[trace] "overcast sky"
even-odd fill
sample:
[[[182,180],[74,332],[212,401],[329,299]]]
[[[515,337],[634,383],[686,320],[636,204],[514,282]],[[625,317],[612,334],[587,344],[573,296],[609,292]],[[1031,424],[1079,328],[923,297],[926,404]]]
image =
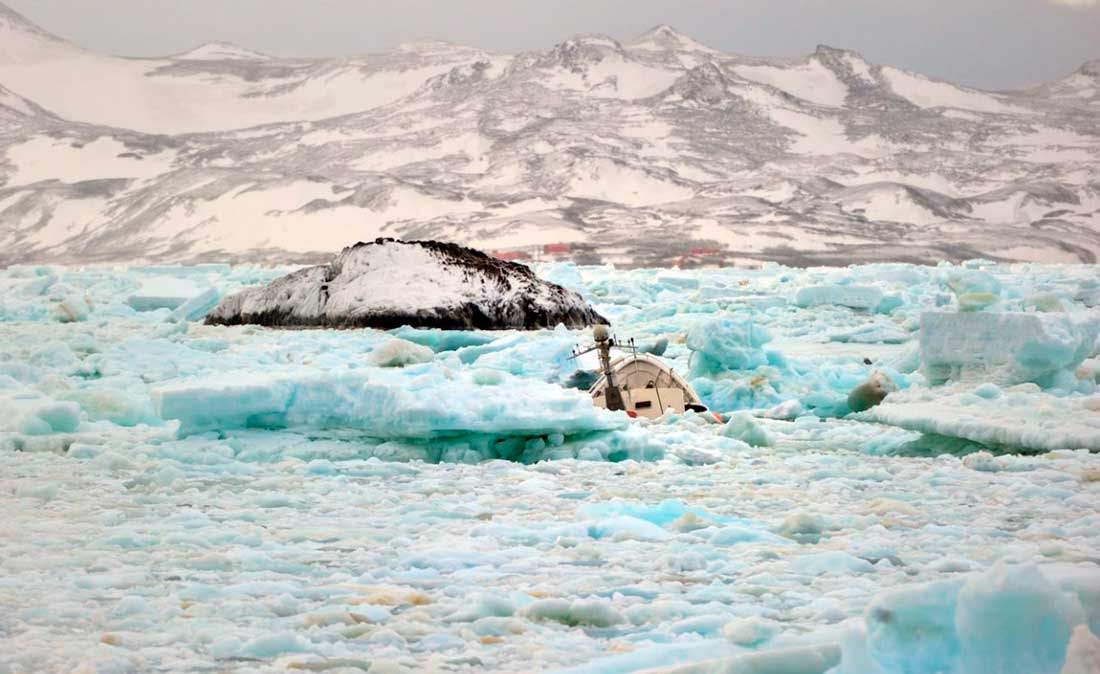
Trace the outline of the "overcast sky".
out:
[[[1,0],[51,32],[92,49],[126,55],[162,55],[183,51],[206,41],[221,40],[284,57],[361,54],[386,49],[408,40],[435,38],[506,52],[546,48],[577,32],[601,32],[623,41],[657,24],[666,23],[710,45],[730,52],[763,56],[796,56],[810,52],[820,43],[857,50],[873,62],[896,65],[938,77],[985,88],[1020,87],[1066,75],[1087,60],[1100,58],[1100,0],[428,0]]]

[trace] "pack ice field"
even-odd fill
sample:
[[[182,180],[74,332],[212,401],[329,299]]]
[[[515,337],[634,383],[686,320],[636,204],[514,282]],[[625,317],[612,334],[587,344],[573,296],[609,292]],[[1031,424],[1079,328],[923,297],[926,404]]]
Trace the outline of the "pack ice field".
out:
[[[12,267],[0,273],[0,649],[0,672],[455,672],[893,674],[1075,674],[1100,671],[1100,359],[1100,270],[1095,266],[971,263],[930,267],[890,264],[828,269],[621,270],[563,264],[536,266],[538,276],[580,293],[621,337],[660,346],[662,356],[696,391],[709,411],[637,419],[596,407],[578,379],[597,367],[593,356],[570,358],[588,330],[493,331],[277,329],[205,325],[201,320],[226,294],[273,280],[290,270],[253,267]],[[888,392],[881,404],[854,412],[848,394],[873,378]]]

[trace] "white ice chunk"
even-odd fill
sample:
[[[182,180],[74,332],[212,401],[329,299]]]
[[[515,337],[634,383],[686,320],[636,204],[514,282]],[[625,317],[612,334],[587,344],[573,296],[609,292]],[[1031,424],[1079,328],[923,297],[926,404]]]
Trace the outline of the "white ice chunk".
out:
[[[963,381],[988,381],[1004,385],[1026,382],[1049,384],[1059,373],[1070,372],[1091,355],[1096,343],[1098,321],[1095,317],[1044,313],[992,313],[986,312],[952,313],[928,312],[921,315],[920,344],[923,370],[930,383],[937,384],[948,380]]]
[[[950,273],[945,283],[956,296],[960,311],[979,311],[995,304],[1000,298],[1002,288],[1000,283],[995,276],[986,271],[971,269],[960,269]]]
[[[1100,674],[1100,639],[1090,631],[1087,625],[1078,625],[1073,632],[1067,652],[1065,664],[1060,674]]]
[[[922,433],[962,438],[988,446],[1043,451],[1065,448],[1100,450],[1100,397],[1058,397],[1041,392],[1033,385],[1022,385],[1022,390],[1010,390],[999,398],[988,399],[971,392],[945,394],[934,389],[914,389],[891,394],[883,404],[853,416],[858,420],[879,422]]]
[[[835,305],[848,307],[853,309],[869,311],[877,307],[883,296],[881,291],[873,287],[850,285],[830,285],[807,286],[799,289],[794,298],[794,302],[798,307],[807,308],[822,305]]]
[[[77,403],[68,401],[58,401],[23,387],[6,377],[0,376],[0,407],[4,412],[0,417],[0,433],[9,432],[32,436],[75,432],[80,424],[81,409]]]
[[[841,551],[829,551],[802,556],[794,561],[790,567],[797,572],[815,576],[824,575],[844,575],[869,573],[874,571],[874,567],[870,562]]]
[[[221,297],[221,293],[216,288],[209,288],[192,297],[175,308],[168,319],[174,322],[183,322],[201,320],[217,305]]]
[[[430,362],[434,357],[434,352],[431,348],[402,339],[391,339],[375,349],[369,356],[372,363],[381,367],[403,367],[407,365]]]
[[[186,279],[167,276],[153,276],[142,281],[140,288],[127,299],[127,303],[134,309],[138,311],[150,311],[163,308],[176,309],[190,300],[203,294],[203,290],[193,281]]]
[[[64,323],[78,322],[86,320],[91,309],[87,299],[76,294],[72,294],[61,299],[53,306],[53,315],[59,322]]]
[[[1054,585],[1037,567],[1030,565],[1020,566],[998,565],[988,573],[972,577],[959,592],[955,618],[964,672],[1028,672],[1032,674],[1057,674],[1062,666],[1073,629],[1084,620],[1084,614],[1076,597],[1065,593]]]
[[[469,433],[542,435],[552,433],[568,434],[625,427],[627,417],[594,407],[588,397],[581,392],[501,373],[500,384],[479,386],[468,371],[457,377],[438,371],[405,369],[318,374],[310,372],[278,375],[238,372],[168,383],[153,390],[154,406],[160,418],[180,420],[180,434],[239,428],[282,428],[291,427],[356,429],[376,438],[424,438]]]
[[[1058,674],[1062,667],[1074,628],[1085,620],[1078,593],[1057,586],[1052,579],[1061,575],[1058,570],[1030,565],[998,564],[988,572],[889,591],[878,595],[866,609],[868,647],[876,661],[888,672],[951,672],[961,674],[1009,673]]]
[[[840,663],[841,653],[839,646],[829,644],[754,653],[690,664],[641,670],[638,674],[824,674]]]
[[[531,603],[521,611],[521,615],[531,620],[558,622],[569,626],[586,625],[597,627],[607,627],[625,622],[624,617],[606,601],[581,599],[571,601],[564,599],[542,599]]]
[[[727,437],[735,438],[755,447],[765,447],[772,446],[775,441],[773,436],[750,412],[740,412],[732,415],[722,430],[722,434]]]

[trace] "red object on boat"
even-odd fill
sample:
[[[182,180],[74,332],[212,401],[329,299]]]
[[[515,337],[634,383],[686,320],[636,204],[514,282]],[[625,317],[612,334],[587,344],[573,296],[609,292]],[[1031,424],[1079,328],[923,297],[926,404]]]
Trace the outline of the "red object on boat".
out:
[[[631,418],[637,418],[637,415],[638,416],[636,412],[632,410],[626,410],[627,415]]]

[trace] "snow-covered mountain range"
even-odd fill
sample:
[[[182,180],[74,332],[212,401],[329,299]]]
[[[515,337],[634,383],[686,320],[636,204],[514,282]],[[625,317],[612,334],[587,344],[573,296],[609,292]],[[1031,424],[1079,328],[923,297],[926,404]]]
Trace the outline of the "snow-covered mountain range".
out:
[[[624,43],[603,35],[577,35],[547,50],[508,55],[437,42],[409,44],[387,53],[340,59],[282,59],[220,42],[164,58],[125,58],[92,53],[46,32],[0,4],[0,265],[30,262],[318,261],[353,242],[382,236],[453,241],[515,256],[553,256],[630,265],[778,262],[800,264],[887,260],[990,259],[1094,262],[1100,251],[1100,61],[1089,62],[1064,79],[1020,92],[983,92],[866,61],[857,53],[823,46],[799,61],[775,61],[718,52],[664,25]]]

